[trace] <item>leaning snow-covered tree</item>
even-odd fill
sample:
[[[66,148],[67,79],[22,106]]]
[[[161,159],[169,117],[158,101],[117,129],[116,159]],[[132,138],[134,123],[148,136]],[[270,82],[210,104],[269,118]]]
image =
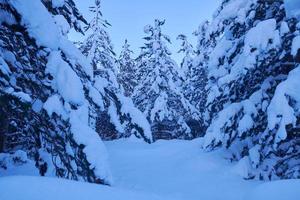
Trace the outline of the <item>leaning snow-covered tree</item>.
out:
[[[300,79],[294,78],[299,75],[298,51],[299,45],[299,22],[295,19],[286,20],[283,0],[267,1],[224,0],[215,15],[207,30],[209,36],[211,52],[209,53],[208,70],[208,87],[207,110],[210,115],[208,121],[210,125],[206,133],[204,144],[205,149],[212,149],[221,146],[231,151],[231,159],[238,161],[244,170],[242,175],[246,178],[273,179],[284,178],[299,178],[300,167],[299,124],[300,119],[299,110],[299,89]]]
[[[100,110],[99,104],[102,99],[101,94],[92,86],[93,72],[92,67],[78,49],[69,41],[65,35],[71,27],[80,30],[80,23],[86,23],[77,10],[72,0],[59,1],[27,0],[0,0],[0,7],[0,110],[0,159],[0,170],[8,170],[14,163],[18,166],[27,165],[32,165],[32,174],[36,168],[41,176],[53,176],[96,183],[111,184],[111,176],[107,163],[107,157],[105,148],[98,134],[88,126],[89,116],[89,110],[94,109]]]
[[[106,28],[111,25],[105,20],[103,18],[101,11],[101,0],[95,0],[95,5],[89,8],[93,14],[94,12],[94,17],[88,25],[86,30],[91,32],[82,44],[80,49],[90,62],[94,69],[94,86],[98,92],[100,92],[104,99],[102,103],[102,108],[101,112],[94,112],[89,114],[91,114],[96,131],[100,134],[102,139],[109,140],[125,137],[129,137],[131,134],[135,134],[137,137],[142,138],[147,142],[151,142],[152,138],[150,126],[147,120],[139,110],[135,108],[132,100],[123,94],[123,89],[117,81],[117,63],[109,35],[106,30]]]
[[[149,25],[145,27],[145,33],[149,35],[145,37],[146,42],[139,60],[141,65],[137,66],[139,69],[139,81],[138,85],[135,89],[133,96],[134,101],[138,108],[144,112],[144,113],[150,121],[152,129],[153,137],[155,140],[160,139],[171,139],[176,138],[189,139],[193,138],[197,132],[197,127],[194,126],[199,119],[199,114],[195,108],[189,102],[184,96],[181,90],[182,82],[182,78],[178,72],[178,67],[174,60],[172,60],[170,56],[171,54],[167,46],[170,41],[169,37],[161,32],[161,28],[165,22],[156,19],[154,26]]]
[[[123,86],[124,90],[126,96],[131,96],[134,90],[134,88],[137,84],[137,77],[136,79],[137,72],[136,74],[137,71],[134,59],[132,59],[133,50],[130,50],[130,45],[129,45],[127,40],[125,40],[125,44],[123,45],[122,50],[120,54],[120,56],[118,60],[119,68],[118,79],[119,83]]]

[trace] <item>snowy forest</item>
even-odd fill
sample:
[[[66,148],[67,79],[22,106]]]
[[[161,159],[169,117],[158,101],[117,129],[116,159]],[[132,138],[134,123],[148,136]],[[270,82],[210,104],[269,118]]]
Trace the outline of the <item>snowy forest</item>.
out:
[[[0,200],[7,200],[146,200],[267,200],[300,200],[300,0],[221,0],[211,19],[203,21],[193,33],[197,40],[194,44],[186,34],[180,34],[175,38],[170,38],[166,32],[167,21],[153,16],[153,23],[140,28],[144,30],[143,42],[139,52],[133,51],[129,40],[124,41],[121,52],[116,53],[109,31],[112,25],[102,12],[103,0],[93,0],[93,4],[89,6],[92,19],[88,20],[73,0],[0,0]],[[173,39],[182,44],[177,51],[182,58],[179,63],[170,49]],[[82,34],[82,40],[74,41],[69,38],[70,30]]]

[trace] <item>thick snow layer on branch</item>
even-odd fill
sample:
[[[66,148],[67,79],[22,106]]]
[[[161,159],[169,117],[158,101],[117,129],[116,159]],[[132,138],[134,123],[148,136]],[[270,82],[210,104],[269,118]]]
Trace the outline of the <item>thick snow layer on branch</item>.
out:
[[[60,32],[57,26],[55,25],[54,20],[48,12],[45,7],[40,0],[10,0],[11,4],[15,7],[22,17],[22,23],[27,29],[31,37],[32,37],[36,40],[37,44],[43,46],[58,50],[60,42]]]
[[[104,110],[104,102],[103,97],[102,97],[100,92],[93,86],[90,85],[89,90],[89,97],[92,98],[93,101],[99,106],[102,111]]]
[[[247,13],[252,3],[254,3],[258,0],[231,0],[227,2],[222,9],[221,12],[216,14],[212,25],[209,31],[215,30],[217,26],[223,26],[223,24],[220,24],[220,22],[227,19],[231,19],[236,18],[237,21],[242,24],[244,23],[247,15]]]
[[[70,26],[67,21],[64,17],[63,15],[56,15],[54,16],[55,22],[58,26],[62,34],[65,35],[69,32],[71,27]]]
[[[85,146],[83,150],[87,157],[88,162],[91,164],[90,167],[91,170],[94,170],[95,174],[102,179],[108,184],[112,184],[113,183],[111,174],[110,169],[108,163],[108,154],[106,149],[99,135],[93,129],[88,126],[88,108],[85,104],[79,108],[79,109],[75,111],[71,111],[70,118],[71,130],[77,143],[82,144]]]
[[[244,40],[245,45],[243,54],[232,67],[229,74],[227,74],[227,69],[223,66],[218,69],[212,70],[211,69],[210,76],[214,75],[215,78],[221,77],[217,84],[222,85],[228,83],[231,81],[238,79],[239,76],[248,72],[248,70],[254,67],[257,61],[257,57],[260,53],[265,52],[272,48],[276,48],[276,47],[280,46],[281,41],[280,40],[280,34],[278,30],[276,30],[277,24],[275,19],[270,19],[258,23],[256,26],[249,30],[245,37],[245,42]],[[215,51],[221,51],[219,55],[223,55],[229,50],[224,51],[223,49],[232,49],[232,45],[230,45],[230,42],[226,42],[227,46],[221,46],[216,48]],[[212,63],[209,65],[213,66],[220,62],[217,60],[222,56],[217,56],[216,59],[211,59],[218,63]],[[223,37],[222,41],[226,41]],[[221,44],[225,42],[220,42]]]
[[[44,103],[43,107],[47,112],[50,117],[53,113],[55,113],[60,116],[64,119],[67,119],[67,114],[60,99],[59,95],[54,95],[50,97],[49,97],[47,101]]]
[[[82,105],[84,101],[84,94],[83,87],[82,83],[80,79],[77,75],[70,67],[61,57],[61,53],[59,51],[55,51],[50,53],[50,55],[48,59],[47,67],[46,68],[46,72],[52,75],[54,79],[53,78],[52,85],[53,89],[58,91],[66,101],[73,104]]]
[[[226,127],[230,127],[232,126],[234,122],[233,118],[241,112],[244,114],[242,119],[238,122],[238,127],[237,131],[240,137],[244,132],[245,132],[253,127],[254,123],[253,120],[253,116],[257,116],[257,110],[255,106],[255,100],[254,98],[250,98],[250,100],[246,100],[238,103],[235,103],[231,104],[220,112],[219,113],[216,119],[213,120],[211,124],[207,130],[204,140],[204,144],[203,146],[208,149],[213,142],[216,146],[219,143],[226,143],[226,138],[227,140],[225,129]]]
[[[109,107],[108,109],[108,113],[110,117],[110,121],[115,127],[118,132],[123,133],[125,132],[125,127],[121,124],[119,116],[117,112],[117,108],[116,108],[115,104],[112,103]]]
[[[270,41],[272,41],[271,46],[275,47],[280,44],[280,37],[279,32],[276,28],[277,24],[275,19],[270,19],[261,22],[257,24],[254,28],[250,29],[245,38],[245,49],[246,53],[250,53],[252,48],[253,49],[258,49],[259,52],[264,51],[270,43]]]
[[[145,116],[140,110],[135,107],[133,102],[131,98],[126,97],[123,95],[118,95],[119,100],[120,100],[122,105],[121,110],[122,113],[129,115],[133,123],[137,125],[143,129],[143,131],[144,137],[145,137],[150,140],[151,143],[152,141],[152,135],[151,128],[150,124]]]
[[[47,10],[40,0],[25,0],[27,1],[19,0],[10,0],[10,2],[16,9],[21,15],[22,23],[27,29],[30,36],[35,39],[38,45],[49,48],[53,50],[61,49],[69,58],[72,58],[71,63],[74,64],[78,63],[83,69],[88,76],[92,77],[93,73],[92,67],[86,59],[81,53],[75,46],[75,45],[66,39],[62,34],[61,26],[62,24],[57,22],[57,18],[54,19]],[[65,32],[66,27],[64,27]]]
[[[300,66],[289,73],[287,80],[278,85],[276,89],[275,94],[268,108],[268,128],[271,130],[275,129],[276,125],[280,125],[275,139],[276,143],[286,139],[287,135],[286,129],[286,125],[295,125],[297,121],[297,112],[300,108],[300,89],[299,84],[300,70]],[[291,105],[291,101],[293,101],[293,106]]]
[[[91,65],[88,61],[87,59],[73,43],[64,37],[63,37],[60,42],[60,48],[66,55],[70,60],[68,61],[74,66],[76,66],[78,63],[84,71],[89,77],[93,77],[93,69]]]
[[[52,4],[53,8],[58,8],[63,6],[65,2],[65,0],[52,0]]]
[[[8,76],[8,74],[9,76],[11,72],[9,67],[3,58],[1,57],[0,58],[0,69],[3,74]],[[3,56],[1,54],[0,54],[0,56]]]
[[[151,118],[150,116],[151,121],[155,121],[156,119],[162,121],[164,119],[174,120],[170,117],[172,116],[168,108],[167,103],[168,99],[168,95],[164,92],[163,91],[155,101],[153,109],[151,111]]]

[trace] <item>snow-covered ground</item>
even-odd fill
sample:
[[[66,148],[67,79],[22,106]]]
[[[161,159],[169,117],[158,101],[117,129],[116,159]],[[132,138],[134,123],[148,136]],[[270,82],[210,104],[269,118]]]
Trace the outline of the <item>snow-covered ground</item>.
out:
[[[243,199],[246,194],[260,182],[252,181],[244,181],[239,175],[235,173],[234,166],[230,165],[228,161],[224,159],[224,155],[220,152],[208,153],[204,153],[201,149],[202,140],[187,141],[174,140],[172,141],[159,141],[150,145],[137,141],[122,140],[115,142],[106,142],[108,148],[112,170],[114,177],[114,186],[120,188],[142,192],[152,193],[161,196],[175,200],[197,200],[201,199],[206,200],[239,200]]]
[[[102,200],[166,200],[150,194],[142,194],[134,191],[130,191],[119,189],[109,187],[95,184],[91,184],[60,179],[50,178],[13,176],[11,177],[0,178],[0,199],[3,200],[97,200],[101,199]]]
[[[106,142],[110,158],[109,158],[114,178],[114,183],[113,187],[104,186],[52,178],[45,178],[25,176],[15,176],[27,174],[22,171],[19,173],[13,173],[14,176],[0,178],[0,200],[64,200],[68,199],[73,200],[92,200],[96,199],[109,200],[197,200],[201,199],[206,200],[264,200],[268,199],[273,200],[296,200],[300,199],[300,180],[291,180],[266,183],[258,181],[247,181],[242,179],[237,173],[238,169],[235,164],[231,164],[225,159],[226,155],[219,151],[211,153],[202,152],[201,147],[202,139],[190,141],[181,141],[177,140],[169,141],[159,141],[150,145],[143,142],[132,139],[123,139],[118,141]]]

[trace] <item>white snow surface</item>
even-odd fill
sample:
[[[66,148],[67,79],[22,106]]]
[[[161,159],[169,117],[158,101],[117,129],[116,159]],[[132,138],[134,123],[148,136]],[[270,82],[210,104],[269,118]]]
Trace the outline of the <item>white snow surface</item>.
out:
[[[201,149],[202,143],[202,139],[190,141],[182,141],[178,140],[168,141],[158,141],[150,145],[136,139],[131,138],[110,142],[105,142],[110,156],[110,161],[115,183],[114,187],[146,193],[151,193],[163,197],[163,199],[184,200],[197,200],[201,199],[208,200],[242,200],[252,188],[261,183],[254,181],[246,181],[232,171],[234,166],[229,164],[223,157],[225,156],[222,152],[218,151],[211,153],[206,153]]]
[[[276,181],[263,184],[260,185],[254,188],[252,192],[250,193],[248,198],[245,199],[247,200],[285,200],[283,199],[290,200],[295,200],[300,198],[300,190],[297,188],[300,188],[300,180],[283,180],[281,181]]]
[[[50,178],[18,176],[13,176],[11,177],[0,178],[0,185],[1,189],[0,198],[2,200],[65,200],[131,200],[164,200],[164,199],[151,195],[142,194],[131,191],[129,191],[93,184],[72,181],[61,179]]]
[[[62,179],[21,176],[18,175],[24,175],[24,170],[17,173],[12,173],[10,177],[4,177],[0,178],[0,199],[11,200],[64,200],[68,199],[75,200],[92,200],[96,199],[111,200],[202,200],[284,200],[298,200],[300,196],[300,180],[289,180],[272,182],[248,181],[244,180],[238,175],[237,168],[237,164],[231,164],[223,158],[227,155],[221,151],[217,151],[210,153],[206,153],[201,149],[202,143],[202,139],[198,139],[191,141],[182,141],[178,140],[168,141],[158,141],[150,145],[132,137],[132,138],[119,140],[110,142],[105,142],[109,153],[111,166],[115,181],[113,187],[71,181]],[[28,170],[27,174],[34,175]]]

